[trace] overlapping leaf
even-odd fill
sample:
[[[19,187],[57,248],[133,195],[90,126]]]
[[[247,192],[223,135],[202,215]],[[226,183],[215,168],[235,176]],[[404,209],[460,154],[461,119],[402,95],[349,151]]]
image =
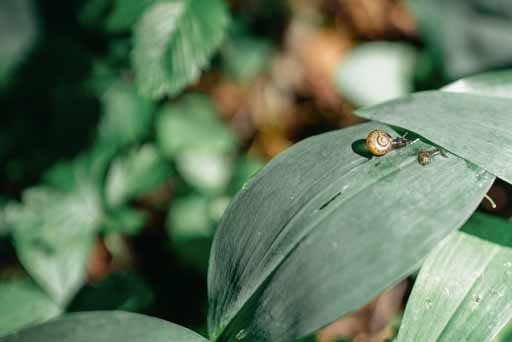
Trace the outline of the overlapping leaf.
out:
[[[507,221],[484,214],[476,213],[466,224],[462,232],[456,232],[431,253],[421,270],[407,306],[397,341],[470,341],[479,342],[492,340],[500,330],[512,317],[512,288],[510,284],[512,280],[512,225]]]
[[[217,232],[211,254],[208,284],[210,305],[209,318],[210,335],[214,340],[223,341],[237,339],[288,341],[310,333],[338,317],[363,305],[378,293],[410,273],[435,245],[451,232],[461,226],[474,210],[494,179],[492,175],[454,155],[436,158],[426,168],[417,163],[418,150],[432,147],[419,141],[384,157],[368,160],[353,152],[352,145],[374,128],[392,129],[373,123],[362,125],[313,137],[298,144],[269,163],[239,194],[225,213]]]

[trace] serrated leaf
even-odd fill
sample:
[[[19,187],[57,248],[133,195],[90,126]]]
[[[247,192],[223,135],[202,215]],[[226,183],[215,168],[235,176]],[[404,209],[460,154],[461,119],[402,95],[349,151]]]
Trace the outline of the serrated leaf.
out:
[[[98,133],[100,141],[110,144],[115,144],[121,146],[133,143],[139,142],[148,135],[151,129],[154,108],[152,103],[146,99],[139,96],[135,89],[131,86],[122,82],[116,82],[106,91],[102,98],[104,115],[99,125]]]
[[[93,189],[85,187],[76,189],[75,192],[67,193],[60,192],[46,188],[40,187],[24,191],[22,204],[10,208],[7,219],[13,230],[14,244],[19,259],[28,272],[49,294],[58,303],[66,303],[82,284],[84,279],[86,262],[96,234],[97,225],[101,216],[101,211],[97,194]]]
[[[145,9],[158,0],[140,0],[136,1],[128,0],[114,0],[112,11],[111,11],[106,19],[104,24],[107,31],[117,33],[131,30]]]
[[[510,117],[511,99],[470,94],[454,93],[438,91],[431,91],[418,93],[371,107],[357,110],[356,115],[369,119],[400,127],[418,134],[447,150],[477,165],[507,182],[512,183],[512,137],[510,133],[512,129],[512,121]]]
[[[417,57],[417,51],[410,45],[402,43],[378,42],[372,42],[360,45],[351,50],[349,55],[342,60],[337,69],[334,79],[340,94],[358,106],[369,106],[402,96],[413,91],[413,77],[415,64]]]
[[[159,319],[139,314],[117,311],[106,311],[102,312],[95,312],[71,314],[31,328],[23,330],[18,333],[0,339],[1,342],[88,342],[92,341],[99,342],[118,342],[135,341],[168,342],[172,341],[181,342],[207,342],[205,338],[181,326]]]
[[[431,253],[422,267],[407,306],[397,341],[470,341],[479,342],[492,340],[512,317],[512,308],[510,304],[512,297],[512,289],[509,284],[512,279],[512,223],[481,213],[476,213],[465,225],[462,232],[456,232]]]
[[[166,95],[173,96],[177,94],[188,85],[196,81],[200,75],[201,70],[206,67],[213,54],[221,44],[228,22],[228,13],[223,0],[160,0],[146,10],[136,26],[134,39],[133,64],[136,74],[136,82],[142,95],[156,99]]]
[[[132,150],[126,155],[118,157],[112,164],[108,172],[106,182],[106,199],[108,204],[114,207],[124,204],[129,200],[150,190],[163,183],[171,174],[171,170],[165,159],[160,155],[158,150],[152,145],[146,144],[137,149]]]
[[[377,294],[412,272],[433,247],[450,233],[462,225],[475,209],[494,180],[492,175],[454,155],[437,158],[428,166],[421,166],[416,159],[418,151],[432,146],[418,141],[380,158],[366,159],[353,151],[352,145],[365,138],[369,131],[378,128],[393,132],[391,128],[374,123],[368,123],[309,138],[280,155],[264,167],[236,197],[226,212],[217,230],[211,252],[208,281],[210,337],[218,341],[234,340],[237,336],[252,340],[290,341],[306,335],[366,303]]]
[[[29,325],[42,322],[57,316],[61,313],[60,307],[54,302],[39,288],[30,282],[17,280],[9,282],[0,282],[0,311],[0,336],[6,335]]]
[[[452,92],[469,93],[490,96],[495,96],[499,97],[512,98],[512,70],[506,70],[504,71],[498,71],[485,73],[462,79],[443,87],[442,90]]]
[[[186,181],[199,190],[208,193],[220,193],[228,186],[233,167],[233,154],[237,147],[237,142],[233,133],[218,119],[216,111],[208,97],[198,94],[191,94],[186,96],[179,101],[165,108],[161,113],[157,122],[157,142],[165,155],[175,160],[179,171]]]
[[[0,5],[0,86],[3,86],[9,79],[12,73],[20,62],[24,60],[30,50],[35,44],[37,37],[37,27],[35,7],[31,0],[3,0]]]

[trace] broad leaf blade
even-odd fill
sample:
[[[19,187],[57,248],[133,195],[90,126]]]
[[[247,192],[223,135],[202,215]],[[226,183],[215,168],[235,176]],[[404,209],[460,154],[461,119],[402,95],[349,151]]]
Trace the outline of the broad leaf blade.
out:
[[[507,182],[512,183],[512,134],[512,100],[505,98],[482,96],[471,94],[464,94],[436,91],[430,91],[415,94],[375,106],[355,111],[358,116],[400,127],[418,134],[453,153],[477,165]]]
[[[0,282],[0,337],[31,324],[43,322],[60,314],[62,309],[54,302],[39,288],[30,282],[22,281],[13,281],[11,282]]]
[[[209,324],[211,337],[222,342],[233,339],[238,335],[251,340],[289,341],[310,333],[342,315],[360,307],[380,292],[413,271],[430,250],[449,233],[461,226],[474,210],[494,179],[492,175],[455,156],[437,158],[426,168],[417,163],[418,149],[430,147],[420,141],[380,158],[366,159],[353,152],[351,145],[374,128],[391,129],[373,122],[313,137],[298,144],[269,163],[238,195],[226,212],[215,236],[209,267]]]
[[[465,78],[450,84],[442,88],[443,91],[456,92],[477,94],[489,96],[512,98],[512,70],[507,70],[505,71],[499,71],[484,73],[471,77]]]
[[[512,277],[512,223],[477,212],[464,226],[464,232],[456,232],[431,253],[424,264],[419,275],[407,306],[399,332],[398,341],[475,341],[473,342],[490,341],[512,317],[512,288],[510,284]]]
[[[102,312],[96,312],[72,314],[22,331],[16,334],[0,339],[1,342],[119,342],[133,341],[142,342],[148,341],[155,342],[207,342],[205,338],[185,328],[163,320],[138,314],[116,311],[106,311]]]
[[[164,95],[176,95],[185,87],[198,79],[201,71],[207,64],[210,58],[222,42],[228,22],[228,13],[222,0],[160,0],[146,10],[136,27],[134,40],[133,63],[136,73],[136,80],[141,94],[153,98],[158,98]]]

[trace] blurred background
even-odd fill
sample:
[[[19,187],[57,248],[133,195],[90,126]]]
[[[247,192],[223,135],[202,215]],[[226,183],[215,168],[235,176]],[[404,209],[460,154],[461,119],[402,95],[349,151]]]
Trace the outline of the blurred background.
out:
[[[351,114],[354,108],[371,105],[418,90],[436,89],[461,77],[512,66],[512,2],[505,0],[239,0],[225,2],[232,16],[224,40],[197,81],[175,97],[149,98],[140,93],[134,81],[137,71],[133,61],[134,31],[140,19],[157,0],[75,0],[71,1],[1,0],[0,9],[0,335],[20,326],[50,318],[64,312],[117,309],[144,313],[169,320],[206,334],[206,279],[210,243],[224,209],[243,184],[270,159],[298,141],[312,135],[352,125],[362,121]],[[381,341],[392,336],[413,280],[408,280],[389,290],[357,312],[318,332],[317,341]],[[511,217],[509,205],[510,189],[498,182],[489,193],[497,203],[495,210],[483,203],[484,209]]]

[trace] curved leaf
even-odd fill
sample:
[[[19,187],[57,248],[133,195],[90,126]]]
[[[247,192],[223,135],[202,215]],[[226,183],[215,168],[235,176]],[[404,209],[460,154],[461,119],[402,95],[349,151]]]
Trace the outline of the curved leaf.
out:
[[[431,253],[422,267],[406,309],[397,341],[447,341],[471,341],[478,342],[491,340],[512,317],[512,288],[509,284],[512,280],[512,223],[484,214],[477,213],[464,225],[464,232],[456,232]]]
[[[30,282],[22,281],[14,281],[12,282],[0,282],[0,317],[0,336],[7,334],[31,324],[43,322],[60,314],[62,309],[54,302],[39,288]]]
[[[353,152],[351,145],[374,128],[391,129],[375,123],[366,124],[321,135],[303,141],[271,161],[237,196],[225,213],[214,239],[209,267],[209,325],[211,338],[221,341],[238,339],[284,341],[292,340],[309,333],[364,304],[384,289],[412,272],[432,248],[448,234],[462,225],[476,207],[494,179],[492,175],[456,156],[440,157],[424,168],[417,161],[418,149],[432,147],[419,141],[380,158],[366,159]]]
[[[185,87],[198,79],[200,72],[206,65],[212,55],[222,42],[228,22],[228,13],[222,0],[160,0],[146,10],[135,29],[133,63],[136,73],[136,82],[142,94],[152,98],[158,98],[164,95],[176,95]]]
[[[163,320],[138,314],[118,311],[106,311],[102,312],[94,312],[73,314],[21,331],[16,334],[0,339],[1,342],[119,342],[133,341],[142,342],[148,341],[155,342],[206,342],[205,338],[185,328]]]
[[[452,92],[470,93],[491,96],[512,98],[512,70],[507,70],[505,71],[499,71],[484,73],[471,77],[465,78],[450,84],[442,88],[442,90]]]
[[[512,184],[512,134],[512,118],[511,113],[512,99],[504,98],[436,91],[418,93],[387,102],[376,106],[357,110],[356,115],[369,119],[400,127],[418,134],[449,151],[466,159],[491,173]]]

